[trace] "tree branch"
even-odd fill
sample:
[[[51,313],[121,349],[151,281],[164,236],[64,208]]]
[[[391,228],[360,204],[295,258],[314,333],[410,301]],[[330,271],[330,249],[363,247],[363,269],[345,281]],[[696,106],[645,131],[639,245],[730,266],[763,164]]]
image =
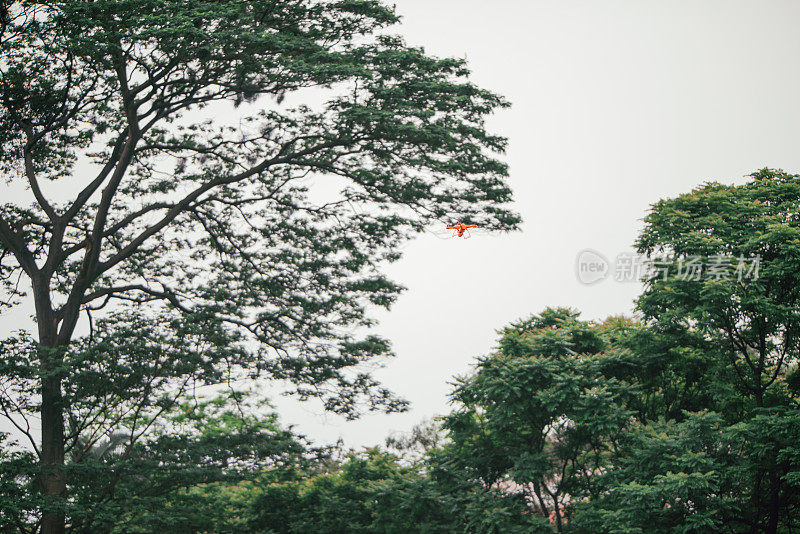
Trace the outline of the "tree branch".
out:
[[[82,304],[86,304],[99,298],[106,297],[116,298],[118,294],[133,291],[138,291],[150,295],[159,299],[166,300],[185,313],[189,313],[192,311],[183,305],[177,297],[175,292],[161,283],[163,290],[159,291],[140,284],[127,284],[129,285],[111,287],[98,290],[88,294],[82,299]]]
[[[129,257],[150,237],[156,234],[170,224],[174,219],[187,210],[190,205],[202,195],[215,187],[236,183],[263,172],[271,166],[293,162],[296,158],[304,156],[326,148],[330,148],[344,144],[340,141],[329,141],[284,157],[274,157],[263,161],[259,164],[247,170],[228,177],[221,177],[211,180],[189,193],[172,207],[162,219],[143,231],[116,254],[104,262],[98,263],[96,275],[102,274]]]
[[[23,239],[17,234],[3,218],[0,218],[0,240],[13,254],[28,276],[32,278],[39,272],[35,262],[33,255],[24,243]]]

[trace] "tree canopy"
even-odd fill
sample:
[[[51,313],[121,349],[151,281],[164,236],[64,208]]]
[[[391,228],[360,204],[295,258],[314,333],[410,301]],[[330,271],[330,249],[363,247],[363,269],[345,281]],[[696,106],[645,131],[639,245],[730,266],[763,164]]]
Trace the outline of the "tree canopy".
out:
[[[60,532],[83,513],[69,496],[76,488],[63,469],[75,451],[124,433],[129,453],[149,438],[160,416],[176,406],[189,387],[251,376],[285,381],[302,398],[320,398],[326,409],[354,418],[364,409],[401,410],[405,403],[378,385],[362,363],[391,354],[388,341],[369,333],[371,306],[389,306],[402,288],[381,274],[381,263],[398,259],[398,245],[428,225],[462,219],[495,230],[513,230],[520,219],[504,205],[511,200],[505,164],[497,158],[507,140],[485,130],[485,117],[508,102],[470,82],[465,60],[433,57],[389,32],[399,19],[392,9],[375,0],[140,1],[134,0],[2,2],[0,44],[0,171],[16,193],[0,207],[0,267],[6,312],[33,306],[36,328],[5,340],[3,409],[32,444],[39,459],[43,532]],[[41,437],[32,436],[27,420],[34,414],[41,416]],[[112,496],[123,472],[117,470],[103,496]]]

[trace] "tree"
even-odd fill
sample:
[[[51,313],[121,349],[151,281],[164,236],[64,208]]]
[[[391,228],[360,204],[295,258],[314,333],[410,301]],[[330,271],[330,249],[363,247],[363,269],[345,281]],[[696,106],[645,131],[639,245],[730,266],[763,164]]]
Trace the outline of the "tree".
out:
[[[741,393],[750,398],[757,407],[785,402],[780,392],[780,380],[797,361],[800,347],[800,312],[798,308],[798,282],[800,278],[800,213],[796,210],[800,197],[800,177],[779,171],[764,169],[751,175],[752,180],[742,186],[734,187],[711,183],[682,196],[657,202],[645,220],[646,226],[637,243],[640,252],[660,256],[665,260],[657,276],[652,277],[638,303],[639,308],[662,329],[677,325],[690,327],[721,348],[723,356],[728,359]],[[698,274],[689,274],[687,264],[694,261],[699,267]],[[770,391],[776,391],[777,398],[770,398]]]
[[[531,508],[540,516],[552,518],[558,533],[565,529],[565,510],[572,500],[593,496],[594,477],[605,469],[608,452],[631,416],[621,403],[630,393],[624,383],[603,376],[603,352],[613,348],[605,330],[615,330],[615,321],[603,326],[580,321],[576,312],[566,309],[547,309],[541,314],[503,329],[498,353],[479,361],[475,375],[459,379],[452,396],[459,408],[446,417],[444,426],[453,442],[444,448],[449,463],[462,472],[478,486],[503,488],[507,491],[522,494]]]
[[[371,448],[362,455],[350,454],[340,468],[328,473],[322,473],[308,478],[267,486],[254,504],[254,520],[249,528],[254,531],[290,533],[311,532],[330,533],[369,532],[376,512],[376,484],[390,484],[398,479],[412,476],[411,470],[402,468],[396,463],[396,457]]]
[[[577,532],[619,533],[666,532],[707,532],[726,531],[734,533],[791,531],[797,527],[799,457],[797,446],[800,430],[800,410],[765,413],[732,425],[727,424],[723,414],[711,412],[686,413],[682,421],[653,421],[632,427],[622,438],[605,471],[596,482],[601,491],[591,500],[576,503],[572,508],[571,527]],[[759,487],[757,483],[759,473],[768,473],[770,480]],[[754,507],[754,502],[762,502],[768,506]],[[764,494],[753,497],[758,490]]]
[[[728,413],[731,422],[740,420],[742,399],[736,388],[732,371],[715,345],[696,331],[676,325],[669,329],[654,328],[644,323],[621,319],[605,321],[609,327],[604,330],[611,349],[604,352],[601,364],[601,371],[604,377],[616,379],[629,387],[629,394],[618,400],[643,424],[662,419],[679,421],[685,418],[687,412],[710,410]]]
[[[796,371],[800,356],[800,310],[798,303],[800,272],[800,177],[777,170],[763,169],[752,174],[748,183],[735,187],[712,183],[675,198],[661,201],[654,205],[638,242],[639,252],[668,256],[660,273],[650,279],[638,305],[653,328],[662,331],[677,328],[689,329],[701,335],[714,350],[706,354],[711,363],[723,358],[733,385],[745,402],[741,403],[732,422],[746,423],[754,418],[793,412],[797,407]],[[793,487],[786,485],[785,466],[771,462],[754,462],[748,472],[753,479],[748,493],[752,503],[745,509],[754,530],[776,533],[784,507],[792,500]],[[703,270],[689,277],[685,268],[691,261]]]
[[[247,518],[239,519],[235,514],[247,512],[254,482],[270,477],[287,476],[318,460],[326,452],[311,448],[302,437],[280,427],[275,414],[251,415],[257,412],[256,407],[246,401],[242,391],[207,399],[187,398],[176,411],[160,420],[155,431],[146,439],[138,440],[133,447],[121,446],[108,450],[105,441],[67,464],[67,472],[72,487],[70,522],[73,531],[80,532],[144,533],[162,531],[241,531]],[[107,498],[108,487],[117,495]]]
[[[732,470],[735,456],[728,447],[732,442],[720,436],[723,427],[720,415],[712,413],[691,414],[683,421],[653,421],[634,427],[621,439],[620,448],[609,463],[609,469],[598,477],[597,486],[603,489],[593,500],[574,503],[571,525],[575,532],[622,533],[665,532],[722,532],[727,525],[731,532],[739,532],[732,527],[741,516],[739,491],[745,489]]]
[[[8,308],[24,305],[26,289],[32,293],[37,335],[7,340],[15,366],[11,390],[33,392],[22,406],[5,396],[2,407],[24,433],[30,433],[24,419],[37,411],[41,418],[41,440],[32,439],[40,464],[40,486],[43,497],[42,532],[63,532],[68,481],[64,471],[65,454],[88,434],[97,438],[125,427],[129,450],[157,418],[158,410],[139,420],[128,415],[174,406],[182,391],[165,400],[172,387],[251,374],[292,381],[301,398],[320,397],[328,409],[354,417],[361,407],[395,410],[403,406],[364,372],[351,371],[360,362],[389,353],[388,342],[374,336],[356,338],[353,331],[370,325],[368,305],[389,306],[401,288],[380,274],[379,263],[397,259],[396,245],[429,223],[459,219],[499,231],[515,228],[519,218],[501,205],[510,200],[505,165],[492,155],[505,149],[505,139],[485,132],[484,120],[493,110],[507,105],[503,99],[470,83],[464,60],[433,58],[383,30],[399,20],[391,9],[374,0],[204,1],[107,0],[22,2],[3,3],[0,44],[0,169],[13,185],[25,186],[29,199],[3,204],[0,219],[1,268]],[[146,403],[122,392],[127,412],[108,409],[109,396],[71,396],[113,361],[107,353],[98,365],[81,355],[97,336],[93,315],[109,312],[119,324],[105,322],[105,338],[132,350],[127,362],[148,362],[147,349],[165,357],[138,376]],[[158,339],[142,351],[133,336],[143,329]],[[82,339],[78,320],[85,312],[90,333]],[[208,120],[210,111],[241,121]],[[321,100],[319,106],[296,104]]]

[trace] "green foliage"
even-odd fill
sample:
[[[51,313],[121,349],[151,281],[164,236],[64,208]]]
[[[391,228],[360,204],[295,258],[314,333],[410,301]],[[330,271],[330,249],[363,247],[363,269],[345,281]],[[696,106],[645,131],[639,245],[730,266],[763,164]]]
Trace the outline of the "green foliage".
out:
[[[402,288],[381,274],[381,264],[399,258],[399,245],[429,224],[458,219],[503,232],[517,227],[501,154],[507,141],[485,130],[485,119],[508,102],[470,82],[466,62],[430,56],[386,30],[399,20],[394,10],[375,0],[205,1],[108,0],[88,1],[3,2],[0,18],[0,171],[32,195],[28,200],[0,205],[0,276],[3,313],[34,301],[38,333],[19,332],[0,342],[0,411],[29,442],[27,449],[0,438],[0,530],[142,533],[145,532],[562,532],[619,533],[724,531],[777,534],[800,527],[800,353],[800,176],[764,168],[739,187],[712,183],[653,206],[637,244],[640,253],[668,256],[637,302],[642,322],[613,317],[601,323],[582,321],[576,311],[554,308],[503,329],[495,354],[479,359],[475,373],[457,380],[452,396],[456,408],[438,426],[422,427],[410,438],[389,440],[404,458],[373,448],[342,460],[285,429],[258,397],[229,387],[238,379],[261,378],[284,381],[301,399],[319,398],[327,409],[351,418],[368,409],[399,411],[406,404],[379,385],[362,365],[391,353],[389,342],[368,332],[371,306],[390,307]],[[204,121],[204,113],[221,109],[242,121]],[[75,196],[54,198],[52,182],[70,183]],[[219,397],[196,397],[197,387],[215,386]],[[88,317],[88,336],[76,335],[80,315]],[[42,440],[32,434],[30,418],[40,416]],[[686,275],[695,260],[704,275]]]
[[[243,393],[233,392],[201,402],[190,397],[156,419],[148,431],[131,445],[131,434],[113,434],[108,440],[82,441],[70,451],[70,458],[66,465],[73,497],[69,511],[71,529],[80,532],[142,533],[162,530],[238,532],[245,520],[236,518],[248,509],[254,490],[251,481],[259,480],[267,474],[290,473],[302,468],[321,452],[309,448],[302,438],[280,428],[275,415],[264,411],[265,407],[249,402]]]
[[[646,227],[638,241],[639,252],[668,254],[672,260],[650,281],[639,301],[640,309],[661,328],[690,327],[710,341],[727,360],[737,379],[736,384],[742,394],[751,397],[758,406],[786,403],[786,399],[780,379],[797,360],[800,347],[800,315],[796,306],[800,276],[800,177],[775,170],[764,169],[751,175],[752,180],[742,186],[732,187],[712,183],[676,198],[657,202],[646,219]],[[699,258],[705,273],[698,278],[682,276],[681,265],[692,258]],[[759,258],[758,270],[753,272],[753,258]]]
[[[8,434],[0,433],[0,531],[11,532],[18,530],[23,530],[30,520],[31,511],[41,504],[41,497],[35,492],[36,470],[35,457],[33,453],[21,450],[18,445],[10,441]]]
[[[775,532],[793,527],[797,497],[794,456],[797,409],[796,370],[799,362],[797,293],[800,219],[800,176],[764,168],[751,175],[752,180],[737,188],[710,183],[690,193],[654,204],[638,243],[639,251],[669,256],[657,275],[650,278],[638,304],[645,317],[650,338],[674,343],[673,358],[687,374],[682,384],[687,388],[702,385],[705,391],[686,397],[690,402],[681,408],[695,411],[680,417],[668,412],[661,414],[671,420],[643,421],[644,425],[616,454],[603,502],[586,503],[581,517],[593,517],[592,529],[603,531],[598,525],[612,520],[623,531],[644,532],[656,525],[664,532],[701,532],[726,528],[734,532]],[[686,276],[685,266],[693,260],[702,264],[703,276]],[[749,262],[748,272],[742,272],[742,258]],[[758,270],[752,272],[754,258],[758,260]]]
[[[610,448],[630,418],[630,412],[620,403],[628,394],[626,384],[603,375],[604,359],[602,351],[610,347],[612,342],[603,326],[579,321],[577,313],[564,309],[549,309],[539,315],[505,329],[496,355],[479,360],[476,373],[471,377],[459,379],[452,397],[461,408],[446,417],[445,424],[452,442],[444,450],[449,462],[468,473],[475,482],[483,485],[504,487],[523,496],[540,516],[548,517],[551,510],[557,509],[559,528],[563,519],[561,510],[570,494],[574,497],[592,493],[592,485],[583,483],[604,469]]]
[[[577,503],[573,508],[572,528],[579,532],[706,532],[719,530],[735,516],[739,487],[731,484],[736,478],[728,476],[726,458],[733,457],[725,450],[721,435],[721,419],[715,413],[690,414],[683,422],[653,422],[633,429],[626,436],[611,464],[613,468],[602,475],[600,485],[609,489],[591,501]]]
[[[653,422],[634,429],[628,433],[611,463],[613,467],[603,474],[600,484],[607,490],[597,499],[578,503],[573,507],[572,528],[579,532],[617,533],[628,532],[706,532],[727,529],[733,532],[749,532],[752,525],[769,526],[771,509],[762,506],[762,499],[776,506],[774,524],[793,525],[797,503],[796,480],[798,467],[796,455],[800,413],[796,408],[757,415],[750,420],[727,426],[719,414],[708,412],[690,414],[681,422],[665,421]],[[770,473],[787,484],[782,488],[767,480]],[[766,491],[766,496],[753,492]]]
[[[623,402],[642,424],[661,418],[681,421],[687,412],[711,409],[728,412],[734,419],[740,414],[742,401],[733,382],[732,372],[724,359],[708,358],[717,351],[715,346],[696,332],[685,328],[676,328],[666,331],[628,320],[611,318],[601,326],[611,342],[602,359],[602,372],[604,376],[619,380],[632,387]]]
[[[486,533],[533,532],[544,527],[527,514],[522,501],[495,491],[444,482],[437,477],[430,477],[420,464],[403,466],[395,456],[376,449],[370,449],[360,454],[351,454],[337,470],[294,481],[272,484],[262,488],[262,493],[255,501],[252,531],[278,533],[317,532],[321,534],[369,532],[397,533],[470,532]]]

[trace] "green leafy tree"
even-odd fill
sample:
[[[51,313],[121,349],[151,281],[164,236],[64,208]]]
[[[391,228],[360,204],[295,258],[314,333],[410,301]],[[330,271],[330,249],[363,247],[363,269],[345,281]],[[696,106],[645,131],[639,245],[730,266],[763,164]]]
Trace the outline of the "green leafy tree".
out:
[[[639,250],[657,260],[658,272],[647,280],[645,291],[637,302],[646,324],[621,343],[629,350],[611,361],[606,372],[637,387],[639,393],[625,403],[637,413],[640,424],[628,427],[608,461],[608,468],[597,478],[598,496],[573,505],[571,527],[580,532],[701,532],[716,531],[773,533],[793,529],[798,495],[796,486],[797,378],[797,334],[799,311],[796,303],[798,204],[800,200],[800,178],[783,172],[763,168],[741,187],[707,184],[690,193],[655,203],[638,242]]]
[[[325,453],[310,448],[301,438],[279,427],[275,414],[254,415],[257,407],[245,402],[243,393],[235,393],[204,400],[187,398],[178,410],[161,420],[159,427],[149,439],[141,440],[124,458],[125,448],[110,452],[118,457],[109,461],[92,463],[86,459],[69,466],[76,497],[84,500],[84,506],[74,508],[90,510],[84,517],[72,518],[74,530],[86,532],[141,533],[164,531],[189,532],[240,532],[245,526],[258,481],[292,475]],[[120,497],[103,501],[101,492],[110,485],[98,477],[120,477],[114,488]]]
[[[252,483],[267,477],[292,476],[295,472],[321,460],[325,450],[311,448],[302,438],[280,427],[276,416],[249,402],[245,393],[233,391],[207,400],[190,396],[173,409],[161,414],[145,436],[133,436],[120,431],[104,439],[82,439],[69,451],[65,468],[71,490],[70,502],[63,508],[70,518],[70,530],[77,532],[145,533],[162,530],[236,532],[244,526],[252,497]],[[37,523],[32,521],[43,500],[36,490],[38,475],[33,453],[11,450],[0,456],[0,468],[9,482],[2,487],[4,502],[12,503],[0,517],[1,530],[37,531]]]
[[[690,327],[714,343],[729,361],[740,391],[758,407],[785,402],[780,379],[796,366],[800,344],[800,310],[797,302],[800,273],[800,177],[779,171],[764,169],[751,175],[751,180],[743,186],[735,187],[712,183],[675,198],[661,201],[654,205],[637,244],[640,252],[666,257],[658,275],[651,278],[638,304],[643,313],[663,328],[679,325]],[[702,270],[690,276],[687,265],[692,261],[698,262]]]
[[[800,355],[800,309],[797,298],[800,275],[800,177],[777,170],[763,169],[750,176],[751,180],[739,187],[712,183],[675,198],[661,201],[654,205],[638,242],[640,252],[668,257],[659,275],[650,279],[638,305],[653,328],[662,332],[677,328],[696,332],[714,349],[705,353],[711,367],[719,367],[724,362],[729,383],[738,397],[729,401],[723,414],[730,423],[751,424],[754,419],[793,410],[797,407],[796,371]],[[750,482],[746,491],[751,504],[742,507],[744,518],[755,531],[776,532],[789,502],[794,499],[794,488],[786,483],[787,471],[760,455],[752,458],[747,471]],[[691,261],[703,268],[698,275],[688,276],[685,267]]]
[[[497,353],[479,361],[475,374],[459,380],[453,396],[458,408],[444,419],[449,441],[434,456],[469,487],[498,487],[525,495],[531,508],[541,515],[550,514],[558,531],[588,533],[702,532],[765,533],[790,532],[798,527],[798,396],[800,389],[797,286],[800,273],[800,176],[764,168],[737,188],[709,183],[688,194],[655,203],[638,242],[639,251],[651,256],[657,268],[637,302],[642,321],[611,318],[599,324],[582,322],[570,310],[550,310],[504,329]]]
[[[578,313],[565,309],[548,309],[543,313],[504,329],[497,354],[479,360],[475,374],[459,380],[452,396],[459,408],[445,418],[445,427],[452,442],[444,450],[454,468],[463,472],[478,486],[502,488],[506,491],[523,495],[529,505],[539,516],[552,517],[558,531],[563,532],[567,505],[573,500],[592,494],[593,477],[604,469],[611,446],[630,418],[630,412],[620,404],[627,394],[627,386],[615,379],[602,376],[603,352],[611,347],[603,327],[578,320]]]
[[[572,508],[570,527],[576,532],[623,533],[667,532],[672,533],[697,533],[726,531],[735,533],[791,531],[797,527],[798,487],[798,439],[800,435],[800,410],[764,413],[730,426],[722,414],[710,412],[687,413],[682,421],[654,421],[632,428],[623,437],[609,464],[609,469],[598,478],[597,484],[602,490],[594,499],[576,503]],[[765,491],[757,498],[776,510],[774,514],[753,509],[753,491]],[[756,481],[764,472],[769,478],[759,486]]]
[[[40,504],[40,500],[31,486],[36,474],[35,456],[32,452],[20,450],[16,443],[11,442],[7,434],[0,433],[0,530],[11,532],[16,530],[23,531],[27,528],[31,518],[30,511]]]
[[[578,502],[573,507],[570,527],[575,532],[619,533],[672,532],[717,532],[740,516],[738,490],[743,489],[729,470],[733,456],[725,447],[726,443],[720,436],[723,425],[718,413],[691,414],[681,422],[652,422],[632,428],[621,441],[619,451],[609,463],[610,469],[598,477],[597,483],[606,490],[590,501]]]
[[[629,394],[619,400],[632,412],[641,424],[661,419],[681,421],[687,412],[711,410],[728,413],[731,422],[738,421],[742,411],[743,398],[738,394],[732,371],[724,358],[712,357],[719,352],[715,344],[706,339],[696,331],[683,327],[664,329],[620,318],[606,321],[608,327],[605,332],[612,348],[604,353],[602,363],[602,375],[619,380],[629,386]]]
[[[22,199],[0,207],[0,271],[8,310],[28,304],[23,295],[31,293],[37,331],[8,339],[3,356],[13,362],[1,379],[8,382],[1,405],[22,433],[29,435],[40,464],[41,532],[62,532],[70,517],[72,483],[63,465],[77,449],[119,433],[129,435],[127,450],[183,395],[183,386],[251,374],[292,382],[301,398],[320,397],[328,409],[353,417],[363,408],[398,410],[404,406],[356,365],[389,352],[387,341],[373,336],[358,338],[352,333],[369,324],[368,305],[389,306],[401,288],[380,274],[379,263],[398,259],[397,245],[427,224],[459,219],[496,230],[514,229],[519,217],[502,206],[510,200],[505,165],[492,155],[504,150],[507,141],[484,130],[484,118],[507,102],[469,82],[464,60],[433,58],[384,31],[399,20],[394,11],[375,0],[282,0],[177,2],[157,0],[23,1],[0,3],[0,170]],[[31,436],[27,419],[35,413],[41,418],[41,437]],[[81,339],[78,319],[87,317],[90,335]],[[107,371],[122,379],[123,387],[102,379]],[[113,318],[98,333],[96,316]],[[110,475],[107,496],[123,478]],[[104,345],[90,348],[99,337]]]

